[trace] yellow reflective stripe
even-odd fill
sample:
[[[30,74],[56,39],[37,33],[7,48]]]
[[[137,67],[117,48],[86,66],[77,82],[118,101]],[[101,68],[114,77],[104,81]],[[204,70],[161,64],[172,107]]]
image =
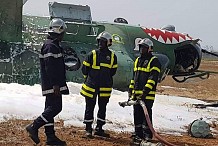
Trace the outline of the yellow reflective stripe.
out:
[[[141,99],[141,95],[135,95],[136,98]]]
[[[150,91],[149,94],[155,94],[157,92],[154,91]]]
[[[152,67],[150,70],[150,71],[155,70],[159,72],[160,72],[160,69],[157,67]]]
[[[93,55],[93,65],[96,66],[96,51],[94,50],[92,51]]]
[[[150,60],[148,64],[147,69],[150,70],[150,65],[154,58],[156,58],[154,55]]]
[[[132,80],[129,82],[134,84],[135,83],[134,80]]]
[[[111,68],[113,67],[109,64],[104,63],[100,63],[100,67],[101,66],[109,68]]]
[[[143,91],[141,90],[135,90],[135,94],[143,94]]]
[[[137,66],[139,57],[135,60],[134,65],[134,71],[137,71]]]
[[[95,69],[100,69],[100,66],[93,66],[92,64],[92,68]]]
[[[149,72],[149,69],[148,68],[138,67],[137,70],[147,72]]]
[[[93,61],[92,68],[95,69],[100,69],[100,66],[96,66],[96,58],[97,60],[96,55],[96,51],[94,50],[92,51],[93,55]]]
[[[129,98],[132,100],[134,100],[134,96],[133,95]]]
[[[151,58],[146,68],[141,67],[137,67],[139,57],[135,60],[134,67],[134,71],[138,71],[136,70],[140,71],[149,72],[153,70],[158,70],[156,71],[160,72],[160,69],[156,67],[152,67],[150,70],[150,65],[154,58],[157,58],[155,56]]]
[[[155,85],[155,81],[154,80],[150,80],[150,78],[147,82],[147,83],[151,83]]]
[[[100,93],[100,97],[110,97],[111,94],[109,93]]]
[[[111,52],[111,63],[109,64],[104,63],[100,63],[100,67],[101,66],[109,68],[117,68],[118,67],[117,63],[116,65],[113,65],[114,61],[114,54],[115,53]]]
[[[136,93],[135,92],[134,88],[132,91],[132,94]]]
[[[130,83],[129,88],[134,88],[134,85],[131,85]]]
[[[114,54],[112,51],[111,56],[111,60],[110,64],[104,63],[100,63],[100,65],[99,67],[98,65],[97,67],[97,61],[96,63],[97,58],[96,55],[96,51],[94,50],[92,51],[93,55],[93,61],[92,68],[95,69],[100,69],[100,67],[101,65],[103,67],[112,68],[116,68],[119,66],[117,64],[113,65],[114,61]]]
[[[111,64],[110,64],[112,68],[114,61],[114,54],[115,53],[111,52]]]
[[[87,91],[81,90],[81,92],[80,93],[88,97],[93,98],[93,95],[89,93],[85,92]]]
[[[83,75],[84,78],[87,78],[87,75]]]
[[[149,87],[147,88],[152,89],[154,87],[149,84],[146,84],[145,87]]]
[[[113,68],[118,68],[118,64],[116,64],[111,67]]]
[[[83,61],[83,65],[90,67],[90,63],[89,63],[85,61]]]
[[[156,98],[151,96],[146,96],[147,97],[144,99],[153,100]]]
[[[100,91],[112,91],[112,88],[100,88]]]
[[[93,92],[95,92],[95,89],[92,88],[87,86],[88,85],[83,84],[82,87],[87,90]]]

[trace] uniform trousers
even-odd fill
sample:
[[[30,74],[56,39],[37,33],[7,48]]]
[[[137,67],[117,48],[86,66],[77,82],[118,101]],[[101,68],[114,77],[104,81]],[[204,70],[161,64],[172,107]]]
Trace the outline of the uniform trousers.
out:
[[[34,120],[33,125],[35,129],[39,129],[40,127],[44,125],[45,129],[46,136],[47,135],[53,135],[55,133],[54,128],[54,117],[59,114],[62,110],[62,95],[58,96],[54,94],[53,94],[46,96],[44,112],[36,119]]]
[[[152,139],[153,136],[151,131],[148,126],[144,113],[143,109],[140,104],[138,104],[133,106],[134,112],[134,122],[135,130],[135,134],[141,138],[143,138],[147,137]],[[143,100],[145,103],[148,113],[149,117],[152,123],[152,108],[154,101],[155,100],[145,100],[147,99]]]
[[[96,104],[97,98],[97,93],[93,98],[87,97],[85,97],[86,106],[84,119],[84,123],[87,124],[92,124],[94,119],[94,109]],[[99,94],[98,96],[98,106],[99,110],[98,108],[97,119],[97,124],[98,126],[102,126],[106,123],[105,119],[106,115],[106,108],[108,101],[109,103],[109,98],[107,97],[99,97]]]

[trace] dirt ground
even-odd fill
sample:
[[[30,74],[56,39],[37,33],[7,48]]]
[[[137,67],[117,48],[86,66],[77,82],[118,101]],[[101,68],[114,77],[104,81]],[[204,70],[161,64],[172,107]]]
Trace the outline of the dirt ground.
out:
[[[191,79],[184,83],[179,83],[174,81],[171,76],[167,76],[166,79],[159,84],[157,90],[158,88],[158,94],[170,95],[181,96],[189,97],[191,98],[203,100],[209,102],[218,101],[218,74],[210,74],[209,78],[204,80],[200,80],[199,78],[195,79]],[[205,70],[209,71],[218,72],[218,61],[202,61],[201,65],[199,69],[200,70]],[[176,88],[171,88],[171,87],[175,87]]]
[[[169,76],[161,83],[158,86],[158,94],[182,96],[198,99],[210,102],[218,101],[218,74],[210,75],[209,79],[201,81],[196,81],[192,80],[187,83],[177,83]],[[68,146],[128,146],[131,140],[130,137],[130,133],[116,133],[109,131],[111,138],[104,139],[97,137],[93,139],[89,139],[81,138],[84,132],[82,127],[63,127],[63,121],[59,121],[56,125],[56,131],[58,136],[62,139],[66,141]],[[34,145],[28,136],[24,129],[26,125],[31,121],[23,120],[10,119],[5,122],[0,123],[0,146],[29,146]],[[214,137],[209,139],[195,138],[191,137],[186,133],[183,134],[183,136],[167,135],[159,133],[164,139],[176,145],[181,146],[218,146],[218,135],[214,135]],[[218,71],[218,61],[204,61],[200,67],[201,71],[202,70]],[[39,132],[41,142],[38,146],[45,146],[45,138],[42,127]],[[213,127],[218,130],[218,123],[214,123]]]

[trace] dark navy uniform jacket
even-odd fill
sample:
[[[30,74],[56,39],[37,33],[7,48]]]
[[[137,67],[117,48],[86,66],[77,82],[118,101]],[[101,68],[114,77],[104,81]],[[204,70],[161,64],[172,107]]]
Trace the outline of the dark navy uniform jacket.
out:
[[[115,74],[118,66],[117,63],[117,58],[115,54],[111,51],[108,49],[104,50],[96,49],[89,53],[86,58],[83,62],[82,71],[83,75],[86,76],[86,79],[82,87],[82,89],[81,93],[83,96],[93,98],[96,91],[97,90],[99,90],[100,94],[99,96],[102,97],[110,97],[110,96],[112,89],[113,81],[113,77]]]
[[[134,65],[133,79],[131,81],[129,88],[129,92],[132,92],[129,94],[134,94],[132,95],[136,97],[140,97],[143,93],[145,96],[146,97],[141,97],[149,100],[153,100],[155,99],[156,89],[156,85],[157,87],[159,72],[160,74],[161,65],[157,57],[156,57],[151,54],[149,54],[145,56],[141,56],[136,59]],[[133,98],[135,97],[131,97]]]
[[[48,37],[48,38],[44,44],[41,49],[40,59],[41,73],[41,80],[42,92],[43,96],[45,96],[49,94],[53,94],[54,93],[53,86],[55,86],[55,85],[60,87],[61,94],[69,94],[69,91],[66,82],[66,73],[64,61],[63,52],[63,47],[62,49],[59,45],[59,41],[56,39],[53,40]]]

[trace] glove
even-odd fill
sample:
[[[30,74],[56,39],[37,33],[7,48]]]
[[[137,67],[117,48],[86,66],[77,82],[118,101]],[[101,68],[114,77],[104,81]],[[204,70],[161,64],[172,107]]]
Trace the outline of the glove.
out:
[[[145,99],[145,98],[147,94],[144,92],[143,93],[143,94],[137,97],[137,100]]]
[[[126,104],[125,102],[119,102],[119,105],[124,108]]]
[[[136,96],[134,95],[133,95],[128,99],[135,101],[137,100]]]
[[[54,93],[56,96],[60,96],[61,94],[59,86],[55,85],[56,86],[53,86]]]
[[[143,94],[141,95],[141,99],[145,99],[147,95],[147,93],[143,91]]]
[[[128,101],[131,100],[132,94],[132,90],[133,89],[129,88],[128,93]]]
[[[87,75],[83,75],[84,79],[88,78],[87,77]]]

